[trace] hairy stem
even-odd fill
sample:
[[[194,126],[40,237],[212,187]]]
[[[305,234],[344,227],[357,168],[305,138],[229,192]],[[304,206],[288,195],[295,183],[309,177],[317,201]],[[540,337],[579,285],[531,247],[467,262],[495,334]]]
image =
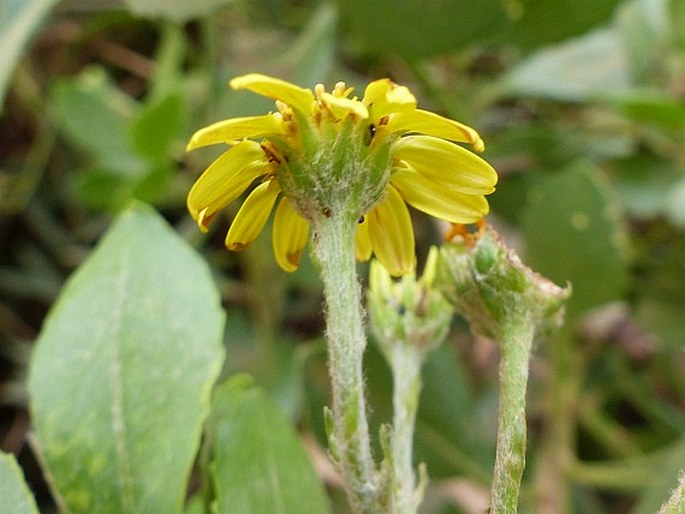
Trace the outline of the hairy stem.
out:
[[[525,407],[529,360],[535,325],[524,317],[524,319],[513,321],[507,326],[502,326],[501,345],[501,358],[499,371],[500,389],[497,444],[495,468],[491,492],[491,514],[513,514],[517,512],[519,489],[525,465],[526,439],[526,428]]]
[[[421,387],[420,371],[422,362],[421,354],[413,347],[405,344],[396,344],[392,349],[390,360],[393,378],[393,435],[391,445],[391,450],[393,466],[393,479],[391,496],[394,514],[416,514],[421,499],[420,494],[416,489],[416,479],[413,467],[412,458],[413,437]]]
[[[361,303],[361,294],[355,266],[354,237],[357,221],[342,210],[334,210],[329,217],[322,216],[315,224],[315,253],[320,264],[326,302],[326,330],[333,401],[332,410],[332,426],[329,438],[331,453],[346,483],[348,496],[355,512],[364,513],[380,512],[377,506],[377,485],[375,481],[375,468],[370,447],[362,368],[362,356],[366,346]]]
[[[658,514],[677,514],[682,513],[685,509],[685,471],[681,471],[678,480],[678,484],[671,494],[669,498],[661,507]]]

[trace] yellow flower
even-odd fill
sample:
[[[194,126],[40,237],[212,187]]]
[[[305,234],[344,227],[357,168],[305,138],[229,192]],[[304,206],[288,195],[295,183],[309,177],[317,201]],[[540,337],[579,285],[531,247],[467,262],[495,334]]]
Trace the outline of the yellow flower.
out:
[[[245,89],[276,100],[276,111],[265,115],[230,119],[213,124],[196,132],[188,144],[188,150],[214,144],[225,144],[229,147],[197,180],[188,195],[188,210],[204,231],[216,214],[238,198],[255,181],[260,182],[249,194],[232,223],[226,238],[226,246],[231,250],[244,250],[253,242],[268,220],[274,207],[273,248],[277,263],[286,271],[296,270],[309,237],[309,227],[332,215],[346,216],[353,222],[359,221],[355,242],[357,259],[366,261],[374,254],[391,274],[398,276],[414,268],[414,234],[407,205],[452,223],[473,223],[487,214],[489,207],[484,196],[494,191],[498,175],[487,162],[457,143],[468,143],[478,152],[485,148],[477,131],[465,125],[418,108],[416,100],[409,90],[386,79],[370,82],[361,101],[341,81],[328,93],[320,83],[312,91],[278,79],[259,74],[249,74],[232,79],[232,89]]]

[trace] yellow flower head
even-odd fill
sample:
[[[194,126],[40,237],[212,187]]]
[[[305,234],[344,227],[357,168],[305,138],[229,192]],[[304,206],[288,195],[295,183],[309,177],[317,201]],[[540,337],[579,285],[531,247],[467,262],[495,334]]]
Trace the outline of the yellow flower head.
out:
[[[230,84],[233,89],[246,89],[276,100],[276,111],[262,116],[235,118],[215,123],[196,132],[188,144],[188,150],[214,144],[225,144],[229,147],[200,177],[189,192],[187,203],[190,213],[204,232],[215,215],[236,199],[256,180],[260,182],[249,194],[232,223],[226,238],[226,246],[232,250],[242,251],[253,242],[268,220],[274,207],[273,248],[277,262],[284,271],[296,271],[309,236],[309,229],[330,216],[345,216],[358,225],[356,236],[356,257],[366,261],[374,254],[391,274],[398,276],[414,268],[414,236],[407,204],[438,218],[454,223],[469,224],[481,219],[490,210],[484,196],[494,191],[498,175],[487,162],[456,143],[468,143],[479,153],[485,146],[476,131],[465,125],[418,108],[416,100],[409,90],[386,79],[370,82],[361,101],[341,81],[328,93],[320,83],[312,91],[278,79],[259,74],[249,74],[233,79]]]

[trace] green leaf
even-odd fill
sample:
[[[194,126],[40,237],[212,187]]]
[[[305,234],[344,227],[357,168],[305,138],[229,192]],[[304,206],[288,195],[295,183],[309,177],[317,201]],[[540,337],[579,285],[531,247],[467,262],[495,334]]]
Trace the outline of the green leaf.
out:
[[[611,17],[616,6],[620,4],[622,0],[574,0],[573,8],[569,8],[567,0],[517,0],[506,3],[512,22],[497,36],[497,40],[509,42],[525,49],[529,49],[562,41],[581,34],[596,26]]]
[[[428,0],[383,0],[372,2],[361,0],[339,0],[338,4],[345,22],[352,34],[352,39],[363,45],[363,49],[371,52],[397,54],[409,58],[433,55],[450,51],[460,50],[469,45],[481,42],[508,43],[524,49],[531,49],[577,36],[609,19],[620,0],[577,0],[571,10],[565,0],[516,0],[506,1],[480,0],[458,0],[439,2]]]
[[[287,70],[296,70],[292,78],[294,83],[301,84],[312,84],[325,81],[335,61],[336,31],[338,20],[337,10],[332,3],[324,2],[317,10],[313,12],[304,28],[282,57],[278,59],[280,66]]]
[[[146,98],[146,102],[155,102],[173,94],[179,94],[181,90],[185,88],[188,81],[188,74],[184,69],[188,43],[183,25],[171,23],[164,23],[161,29],[160,38],[154,57],[155,66],[148,84],[148,94]]]
[[[150,159],[163,159],[168,156],[171,144],[180,137],[184,122],[184,103],[180,94],[170,94],[160,100],[145,105],[137,115],[128,128],[132,147],[141,155]]]
[[[668,0],[669,17],[672,23],[671,33],[675,43],[681,48],[685,48],[685,0]]]
[[[685,127],[685,106],[678,100],[656,91],[643,91],[639,92],[634,92],[617,99],[618,106],[627,116],[640,123],[650,124],[667,130],[671,130],[680,133]]]
[[[0,452],[0,513],[15,514],[38,514],[39,512],[34,499],[24,479],[23,474],[13,455]]]
[[[139,107],[132,99],[123,93],[111,83],[104,69],[94,66],[85,70],[75,77],[61,79],[55,85],[52,92],[54,109],[62,129],[73,142],[91,155],[99,166],[130,179],[137,178],[145,172],[145,162],[134,153],[126,136],[127,126],[133,118]]]
[[[623,3],[617,11],[613,26],[619,31],[619,36],[626,47],[632,72],[637,81],[641,83],[662,86],[664,78],[670,59],[668,54],[669,48],[674,41],[674,30],[677,25],[677,13],[669,13],[669,6],[670,0],[632,0]]]
[[[64,78],[57,82],[52,90],[54,110],[64,132],[74,144],[84,151],[89,165],[73,180],[73,185],[83,201],[93,208],[119,210],[133,198],[149,203],[156,203],[165,197],[173,169],[171,158],[172,146],[181,135],[185,119],[184,99],[177,90],[141,106],[112,84],[105,70],[96,66],[86,69],[76,77]]]
[[[210,474],[215,497],[212,512],[230,514],[272,512],[300,514],[323,514],[330,512],[323,490],[309,459],[290,423],[276,403],[261,390],[251,386],[252,379],[244,375],[239,375],[218,387],[213,400],[212,415],[208,424],[208,444],[211,457]]]
[[[502,87],[505,93],[540,97],[566,101],[583,101],[595,97],[616,96],[623,92],[628,91],[631,85],[627,55],[622,40],[616,30],[601,29],[556,46],[545,48],[527,58],[504,77]]]
[[[130,201],[132,194],[132,181],[125,178],[118,174],[97,167],[85,170],[81,173],[75,173],[69,178],[74,189],[79,199],[91,208],[98,210],[116,210],[120,209]]]
[[[184,514],[206,514],[204,503],[204,499],[201,494],[196,494],[187,501],[184,511]]]
[[[625,238],[618,214],[618,207],[600,170],[587,162],[581,161],[571,165],[559,173],[544,178],[528,192],[529,202],[523,215],[523,228],[526,245],[526,263],[534,270],[562,285],[570,280],[572,287],[572,296],[567,302],[567,316],[569,320],[583,311],[620,298],[623,291],[626,275],[624,254],[625,250]]]
[[[665,355],[671,354],[675,356],[682,351],[685,338],[685,318],[683,308],[685,304],[685,275],[682,270],[685,259],[685,239],[681,237],[674,237],[672,232],[665,232],[661,235],[650,233],[641,244],[648,245],[638,257],[642,267],[641,273],[635,277],[634,285],[636,310],[636,318],[640,326],[657,335],[661,343]]]
[[[51,10],[60,0],[4,0],[0,5],[0,46],[3,50],[3,55],[0,61],[0,110],[4,102],[5,95],[11,77],[15,67],[32,36],[36,33]]]
[[[644,151],[627,158],[615,161],[612,176],[612,181],[620,198],[622,204],[631,217],[638,219],[648,219],[666,215],[669,208],[669,197],[676,188],[681,175],[681,171],[677,163],[671,160],[656,157],[652,154]]]
[[[209,14],[213,11],[232,2],[234,0],[196,0],[192,1],[182,0],[125,0],[125,2],[134,14],[141,16],[158,18],[159,17],[166,18],[178,22],[183,22]]]
[[[681,179],[678,183],[676,183],[673,189],[668,195],[667,212],[668,217],[675,227],[685,228],[685,179]]]
[[[685,335],[685,318],[683,314],[683,303],[685,299],[681,298],[671,299],[664,295],[663,288],[657,284],[656,291],[647,294],[644,298],[640,298],[636,310],[636,317],[639,323],[651,332],[657,334],[666,349],[673,351],[675,355],[682,352]],[[670,280],[682,288],[683,282],[682,278],[664,275],[661,281]]]
[[[338,4],[343,20],[352,33],[352,39],[362,44],[367,51],[410,57],[427,56],[462,48],[471,43],[481,40],[499,29],[507,20],[504,8],[505,2],[498,0],[466,0],[442,2],[431,0],[377,0],[373,2],[366,0],[338,0]]]
[[[134,205],[121,215],[90,256],[68,282],[52,310],[37,341],[30,368],[28,386],[37,442],[57,492],[72,513],[176,513],[182,510],[188,476],[198,448],[203,422],[209,413],[210,391],[219,373],[223,358],[222,336],[224,316],[220,308],[219,296],[205,262],[181,240],[157,213],[144,205]]]

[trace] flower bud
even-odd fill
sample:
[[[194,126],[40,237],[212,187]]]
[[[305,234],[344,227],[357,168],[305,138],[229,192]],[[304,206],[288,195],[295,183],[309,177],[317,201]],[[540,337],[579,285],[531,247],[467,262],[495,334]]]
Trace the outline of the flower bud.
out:
[[[553,329],[563,322],[564,303],[571,293],[570,285],[563,289],[525,266],[516,254],[503,243],[497,233],[489,226],[483,230],[483,235],[475,242],[467,241],[449,244],[442,247],[436,273],[436,286],[452,304],[457,312],[469,321],[474,332],[501,341],[503,331],[523,323],[534,325],[537,333]]]
[[[423,359],[431,351],[443,342],[448,332],[453,313],[453,309],[438,290],[433,285],[433,280],[438,252],[434,246],[430,252],[422,277],[417,280],[414,273],[407,274],[397,281],[393,280],[387,270],[377,261],[371,262],[370,277],[370,287],[368,295],[368,308],[371,320],[371,326],[383,352],[387,358],[395,345],[406,345],[414,348]]]

